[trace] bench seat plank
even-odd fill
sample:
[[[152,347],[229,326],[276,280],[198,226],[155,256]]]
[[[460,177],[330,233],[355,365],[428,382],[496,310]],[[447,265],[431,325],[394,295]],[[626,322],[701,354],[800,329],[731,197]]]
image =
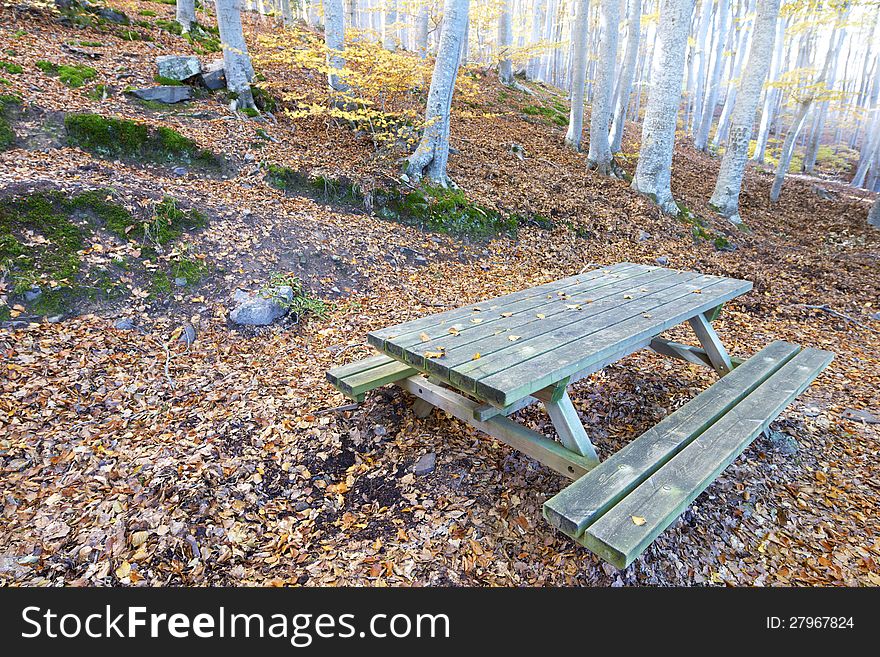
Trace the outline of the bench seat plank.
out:
[[[804,390],[833,359],[831,352],[814,349],[805,349],[780,368],[753,392],[716,422],[638,487],[587,528],[579,540],[589,549],[620,568],[626,567],[665,529],[677,518],[698,495]],[[645,519],[640,525],[635,522],[634,518]]]
[[[327,371],[327,379],[345,395],[351,399],[358,401],[362,401],[365,392],[416,374],[416,370],[388,356],[379,355]]]
[[[777,341],[767,346],[743,364],[624,447],[577,482],[567,487],[544,504],[543,513],[550,524],[574,538],[580,537],[586,527],[611,508],[737,404],[798,353],[800,347],[783,341]]]

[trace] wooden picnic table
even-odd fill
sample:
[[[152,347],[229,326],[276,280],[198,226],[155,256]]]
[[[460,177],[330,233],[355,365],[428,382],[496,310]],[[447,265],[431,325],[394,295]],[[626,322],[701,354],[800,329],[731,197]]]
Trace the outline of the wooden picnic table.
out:
[[[773,342],[747,361],[731,358],[711,325],[724,303],[752,289],[749,281],[639,264],[621,263],[368,333],[368,342],[382,354],[330,370],[326,377],[346,395],[361,402],[368,391],[393,382],[415,396],[414,413],[424,418],[435,406],[577,481],[544,503],[544,515],[553,526],[621,568],[637,557],[731,461],[737,457],[831,362],[833,354],[780,341]],[[572,383],[642,348],[714,369],[723,378],[612,456],[600,461],[567,392]],[[544,406],[557,433],[558,441],[514,421],[509,415],[538,400]],[[701,348],[661,339],[661,333],[685,322],[693,329]]]

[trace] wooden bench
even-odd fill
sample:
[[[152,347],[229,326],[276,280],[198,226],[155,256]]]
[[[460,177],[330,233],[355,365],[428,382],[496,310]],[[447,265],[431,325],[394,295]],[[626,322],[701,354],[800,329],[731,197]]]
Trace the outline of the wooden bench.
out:
[[[378,355],[329,370],[326,374],[327,379],[348,398],[358,402],[364,402],[365,393],[371,390],[403,379],[418,373],[416,370],[388,356]]]
[[[706,390],[546,502],[543,507],[544,516],[551,524],[618,568],[625,568],[654,541],[687,507],[818,375],[833,360],[833,353],[776,341],[737,367]]]

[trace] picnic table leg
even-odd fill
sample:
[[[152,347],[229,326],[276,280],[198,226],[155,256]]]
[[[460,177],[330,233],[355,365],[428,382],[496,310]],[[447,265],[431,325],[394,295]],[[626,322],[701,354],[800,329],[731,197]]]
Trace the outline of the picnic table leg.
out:
[[[723,376],[729,373],[733,368],[731,359],[706,315],[702,313],[688,320],[713,366],[719,375]]]
[[[434,407],[430,402],[417,397],[412,407],[414,415],[419,418],[425,418],[430,414]]]
[[[542,401],[563,445],[571,451],[583,456],[592,463],[598,464],[599,460],[596,452],[579,418],[567,391],[563,388],[561,394],[557,391],[540,391],[534,395]]]

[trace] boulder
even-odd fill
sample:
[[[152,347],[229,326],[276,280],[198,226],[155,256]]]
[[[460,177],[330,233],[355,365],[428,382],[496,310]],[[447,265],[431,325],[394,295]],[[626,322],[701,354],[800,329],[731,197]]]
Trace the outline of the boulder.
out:
[[[134,330],[136,327],[134,320],[130,317],[124,317],[117,320],[113,325],[115,329],[120,330]]]
[[[181,81],[191,78],[200,74],[202,70],[201,65],[197,57],[193,56],[189,56],[167,55],[168,56],[157,56],[156,61],[159,75],[166,78]]]
[[[234,324],[241,325],[263,326],[268,325],[287,314],[289,307],[294,295],[293,290],[290,286],[280,286],[267,295],[259,294],[244,298],[238,290],[235,295],[238,305],[231,312],[229,318]]]
[[[224,60],[220,59],[211,62],[205,66],[201,74],[201,82],[208,90],[218,90],[226,87]]]
[[[118,24],[128,25],[130,21],[126,14],[109,8],[100,8],[97,13],[100,17],[110,22]]]
[[[192,91],[190,87],[185,86],[163,85],[160,86],[130,90],[130,93],[140,99],[168,104],[172,104],[192,99]]]

